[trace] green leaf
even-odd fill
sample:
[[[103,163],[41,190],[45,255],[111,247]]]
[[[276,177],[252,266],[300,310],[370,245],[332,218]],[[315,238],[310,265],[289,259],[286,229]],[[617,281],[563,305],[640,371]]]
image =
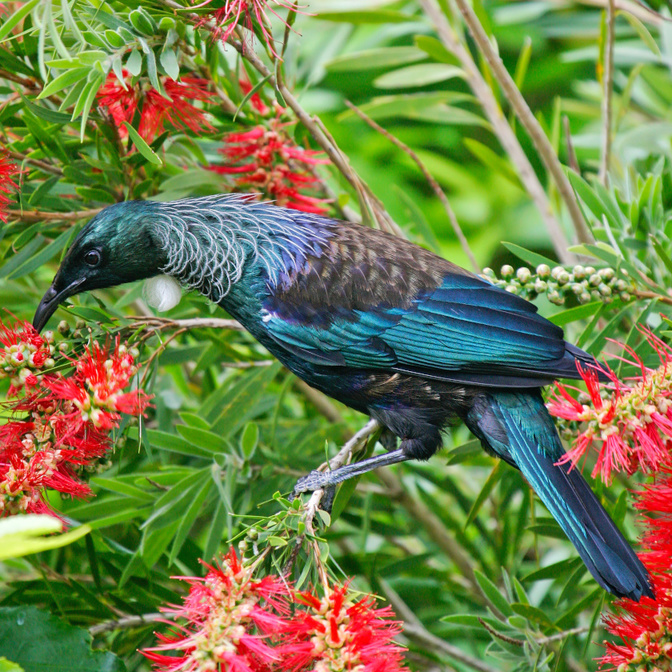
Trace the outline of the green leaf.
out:
[[[88,534],[91,529],[88,525],[79,526],[63,534],[43,538],[44,535],[58,533],[63,530],[63,523],[51,515],[41,514],[27,514],[0,519],[0,560],[6,560],[65,546]]]
[[[414,38],[416,46],[436,61],[443,63],[454,65],[460,64],[456,56],[446,49],[442,42],[433,37],[421,35]]]
[[[497,461],[491,472],[474,502],[470,510],[464,525],[464,530],[473,522],[484,502],[485,502],[502,475],[502,461]]]
[[[514,612],[506,599],[494,583],[482,573],[477,570],[474,570],[475,577],[484,594],[497,610],[506,617],[511,616]]]
[[[189,444],[197,447],[203,451],[209,452],[212,455],[228,452],[225,439],[220,435],[207,430],[191,427],[184,425],[177,425],[176,429]]]
[[[91,649],[92,638],[87,630],[71,626],[47,612],[32,606],[0,607],[0,654],[16,662],[27,672],[124,672],[126,668],[123,662],[116,656],[108,652]]]
[[[407,23],[411,17],[407,14],[391,10],[363,10],[361,11],[327,12],[315,14],[315,18],[320,20],[353,24],[357,25],[362,24],[376,24],[399,23]]]
[[[213,454],[212,450],[202,448],[182,438],[170,433],[151,429],[147,431],[147,436],[151,446],[167,451],[190,456],[200,456],[208,459],[212,459]],[[137,428],[132,428],[133,431],[129,431],[129,436],[133,437],[134,432],[137,439]]]
[[[131,124],[124,120],[123,123],[126,128],[133,143],[143,157],[144,157],[151,163],[158,166],[164,165],[161,159],[151,148]]]
[[[0,42],[2,42],[13,30],[42,0],[31,0],[23,5],[0,26]]]
[[[143,59],[141,53],[137,49],[133,49],[130,54],[127,60],[125,65],[131,75],[135,76],[139,75],[142,69],[142,63]]]
[[[46,107],[36,104],[28,99],[19,91],[23,102],[30,111],[38,117],[44,119],[49,122],[61,124],[69,123],[71,120],[71,115],[63,112],[56,111]]]
[[[266,83],[273,75],[272,71],[271,73],[259,80],[248,92],[241,101],[236,110],[233,117],[234,122],[241,110],[244,106],[257,92],[261,90]]]
[[[470,152],[486,166],[507,179],[515,186],[523,191],[523,186],[517,173],[508,158],[500,156],[495,152],[484,144],[470,138],[465,138],[463,142]]]
[[[182,514],[179,525],[175,534],[168,560],[169,564],[173,564],[186,540],[188,534],[196,520],[206,499],[214,487],[214,483],[208,474],[205,479],[200,489],[192,498],[185,512]]]
[[[557,262],[544,256],[526,249],[516,244],[501,241],[503,246],[519,258],[535,267],[541,264],[549,265],[552,268],[557,265]]]
[[[66,229],[54,240],[38,253],[22,264],[12,272],[8,274],[8,279],[15,279],[29,274],[38,268],[42,266],[56,255],[67,243],[71,238],[73,234],[72,230]]]
[[[201,410],[203,411],[207,408],[206,419],[212,422],[213,432],[221,434],[222,437],[226,437],[239,426],[244,419],[245,414],[257,401],[260,394],[277,374],[280,368],[280,364],[276,363],[271,366],[258,368],[247,372],[237,383],[227,390],[224,403],[210,410],[209,399]],[[220,396],[216,394],[215,399]]]
[[[25,672],[25,670],[15,663],[6,659],[4,656],[0,660],[0,672]]]
[[[353,72],[392,67],[425,59],[427,55],[420,49],[413,47],[387,47],[385,48],[364,50],[359,52],[341,55],[325,64],[326,69],[330,72]]]
[[[575,321],[585,319],[592,316],[599,311],[603,304],[602,302],[597,301],[586,304],[577,306],[554,314],[548,317],[549,320],[558,326],[563,326]]]
[[[46,85],[37,98],[42,99],[59,92],[85,78],[89,75],[90,68],[86,67],[78,67],[64,72],[58,76]]]
[[[167,48],[164,48],[161,52],[159,61],[169,77],[175,81],[178,81],[180,69],[179,64],[175,50]]]
[[[458,77],[464,77],[464,72],[460,67],[438,63],[428,63],[408,66],[385,74],[375,79],[373,83],[376,88],[405,88],[426,86],[432,84],[449,80]]]
[[[528,604],[520,603],[512,603],[510,606],[516,614],[522,616],[533,623],[535,623],[545,628],[554,627],[552,622],[542,610]]]
[[[636,31],[640,38],[651,51],[655,55],[660,58],[661,54],[659,47],[654,38],[644,24],[633,14],[628,11],[616,10],[616,16],[624,17],[635,31]]]
[[[250,460],[253,456],[256,450],[259,440],[259,426],[255,423],[250,422],[246,424],[241,437],[241,451],[246,460]]]
[[[0,268],[0,278],[8,276],[11,273],[32,257],[32,256],[40,247],[45,239],[40,233],[18,252],[11,256],[8,262],[1,267]]]

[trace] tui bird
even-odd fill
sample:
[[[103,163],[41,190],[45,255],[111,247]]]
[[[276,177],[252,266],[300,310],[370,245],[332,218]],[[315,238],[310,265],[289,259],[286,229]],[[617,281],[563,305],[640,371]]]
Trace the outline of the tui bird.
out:
[[[224,195],[167,202],[137,201],[116,204],[101,211],[78,234],[36,311],[33,324],[39,332],[62,301],[78,293],[164,274],[208,297],[241,322],[252,335],[299,378],[341,402],[376,419],[401,441],[396,449],[328,473],[313,472],[302,485],[302,490],[328,486],[380,466],[412,459],[428,460],[441,446],[441,432],[453,418],[460,418],[480,440],[485,450],[519,469],[571,540],[596,581],[613,595],[639,600],[642,595],[654,598],[648,573],[578,471],[557,463],[565,452],[539,390],[557,378],[578,378],[577,365],[597,367],[594,357],[563,340],[563,330],[537,314],[534,305],[405,240],[371,228],[253,201],[242,195]]]

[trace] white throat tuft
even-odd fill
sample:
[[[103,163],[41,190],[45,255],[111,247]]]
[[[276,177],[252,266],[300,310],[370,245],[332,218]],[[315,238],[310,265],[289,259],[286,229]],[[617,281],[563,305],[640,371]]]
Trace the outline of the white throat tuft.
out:
[[[182,293],[182,289],[179,283],[172,277],[168,275],[159,275],[147,279],[143,287],[143,297],[150,306],[160,312],[165,312],[176,306],[180,301]]]

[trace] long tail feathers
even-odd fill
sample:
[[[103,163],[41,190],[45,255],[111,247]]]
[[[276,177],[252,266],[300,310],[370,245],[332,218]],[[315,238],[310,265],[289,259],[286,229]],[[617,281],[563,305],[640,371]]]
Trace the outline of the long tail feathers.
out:
[[[467,425],[481,439],[485,446],[507,461],[518,467],[572,542],[594,578],[603,588],[619,597],[626,597],[638,601],[644,595],[654,598],[649,574],[637,556],[609,516],[577,469],[569,470],[569,465],[556,465],[563,451],[556,429],[539,393],[535,392],[516,393],[499,392],[480,396],[466,418]]]

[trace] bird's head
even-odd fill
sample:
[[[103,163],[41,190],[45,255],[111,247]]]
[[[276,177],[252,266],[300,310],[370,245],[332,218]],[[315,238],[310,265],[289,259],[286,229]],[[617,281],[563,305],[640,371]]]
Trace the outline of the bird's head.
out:
[[[44,295],[35,313],[33,325],[39,331],[43,328],[60,303],[72,296],[85,291],[110,287],[160,274],[160,268],[167,262],[153,225],[157,204],[149,201],[131,201],[110,206],[99,213],[78,234],[65,256],[51,286]]]

